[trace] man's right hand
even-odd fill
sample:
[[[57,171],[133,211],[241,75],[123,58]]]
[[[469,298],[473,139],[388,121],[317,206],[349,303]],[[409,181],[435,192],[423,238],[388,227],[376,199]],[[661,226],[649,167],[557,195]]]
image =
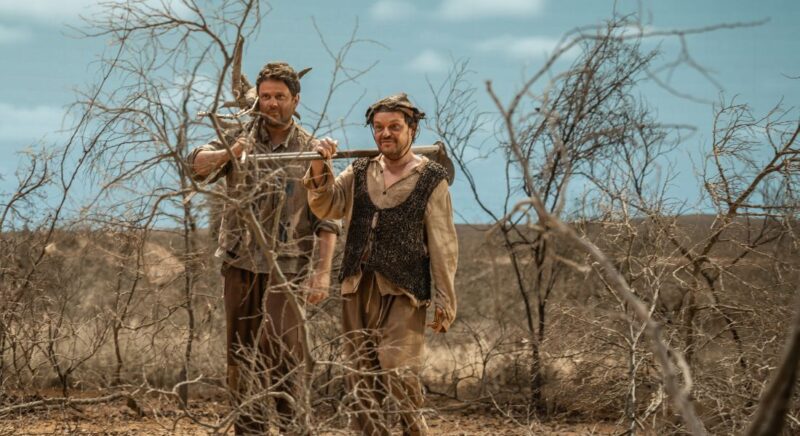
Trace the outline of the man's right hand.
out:
[[[249,138],[245,136],[239,137],[231,148],[231,151],[238,160],[244,152],[251,153],[253,149],[253,142]]]
[[[238,160],[245,151],[251,153],[254,148],[253,140],[246,136],[240,136],[230,148],[230,153],[226,149],[209,150],[201,151],[195,156],[193,164],[193,170],[196,175],[203,177],[208,175],[212,172],[226,164],[230,160],[231,154]]]
[[[328,160],[336,153],[339,142],[329,137],[326,137],[321,139],[315,140],[314,145],[314,149],[323,159]],[[311,162],[311,173],[312,177],[318,177],[323,174],[324,160],[315,160]]]
[[[338,145],[338,141],[333,139],[329,137],[324,137],[326,138],[319,139],[315,141],[315,151],[321,155],[326,160],[331,158],[336,152]]]

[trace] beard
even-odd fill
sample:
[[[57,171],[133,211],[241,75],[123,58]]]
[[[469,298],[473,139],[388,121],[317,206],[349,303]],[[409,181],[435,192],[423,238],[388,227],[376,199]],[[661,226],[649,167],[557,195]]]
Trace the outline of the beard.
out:
[[[271,115],[266,113],[261,112],[260,115],[266,125],[270,127],[285,127],[290,123],[292,114],[287,115],[289,116],[284,116],[279,112]]]
[[[408,141],[404,146],[398,147],[391,151],[381,152],[387,159],[394,161],[399,160],[407,154],[411,147],[411,141]]]

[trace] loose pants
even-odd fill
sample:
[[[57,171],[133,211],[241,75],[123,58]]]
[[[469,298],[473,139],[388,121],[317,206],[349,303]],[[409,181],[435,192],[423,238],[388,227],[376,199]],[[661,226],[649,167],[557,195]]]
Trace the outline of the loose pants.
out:
[[[427,426],[420,411],[423,401],[423,397],[418,375],[421,369],[424,350],[425,308],[414,308],[409,298],[403,295],[381,295],[372,273],[365,273],[356,292],[343,296],[343,319],[345,360],[350,366],[346,376],[348,390],[346,398],[353,417],[353,428],[364,435],[389,435],[392,420],[399,417],[405,435],[427,435]]]
[[[305,335],[299,314],[289,303],[292,296],[286,287],[271,289],[275,284],[269,274],[256,273],[226,265],[223,270],[227,341],[227,383],[233,398],[234,407],[239,408],[239,415],[234,425],[236,434],[268,434],[270,421],[275,421],[282,433],[295,434],[295,421],[304,419],[299,408],[292,405],[293,400],[301,401],[301,386],[305,372],[303,365]],[[269,405],[274,400],[275,414]]]

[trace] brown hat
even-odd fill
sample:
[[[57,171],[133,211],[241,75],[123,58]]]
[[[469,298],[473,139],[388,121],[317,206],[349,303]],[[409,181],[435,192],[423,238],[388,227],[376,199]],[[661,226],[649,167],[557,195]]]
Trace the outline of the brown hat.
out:
[[[368,108],[365,115],[366,119],[366,125],[370,125],[372,123],[375,113],[383,111],[399,111],[411,118],[416,123],[425,118],[425,113],[421,111],[412,104],[405,93],[399,93],[379,100]]]

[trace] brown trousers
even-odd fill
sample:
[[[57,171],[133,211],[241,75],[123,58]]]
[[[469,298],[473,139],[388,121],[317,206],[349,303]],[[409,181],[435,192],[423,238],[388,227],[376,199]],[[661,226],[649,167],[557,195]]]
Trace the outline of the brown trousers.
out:
[[[362,278],[356,293],[343,295],[343,317],[345,361],[351,366],[346,376],[348,390],[346,400],[354,417],[353,424],[354,429],[364,435],[390,435],[391,424],[385,418],[399,415],[403,428],[403,435],[427,435],[427,426],[420,410],[423,400],[418,374],[421,369],[424,349],[425,308],[414,308],[409,298],[403,295],[381,295],[373,275],[367,272]]]
[[[233,398],[233,405],[239,408],[239,415],[234,425],[236,434],[268,434],[270,417],[275,417],[282,434],[293,433],[293,421],[305,419],[292,405],[292,401],[282,395],[301,402],[301,383],[305,373],[303,369],[305,333],[298,315],[288,303],[291,296],[285,289],[269,290],[274,283],[269,274],[259,274],[227,265],[223,268],[224,284],[224,301],[226,314],[228,386]],[[270,409],[268,392],[280,394],[274,398],[276,414]]]

